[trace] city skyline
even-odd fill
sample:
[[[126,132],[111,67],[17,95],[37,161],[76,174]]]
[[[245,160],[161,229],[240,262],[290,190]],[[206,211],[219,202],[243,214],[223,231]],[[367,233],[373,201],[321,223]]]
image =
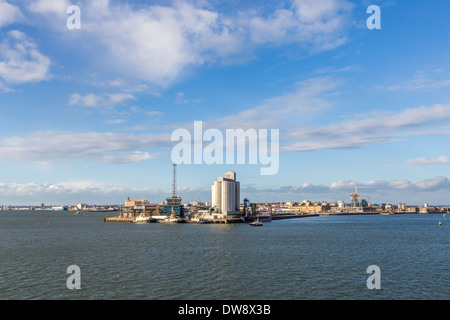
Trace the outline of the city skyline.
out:
[[[241,184],[241,197],[257,202],[303,201],[350,201],[350,195],[357,186],[362,198],[375,203],[448,205],[450,192],[449,169],[450,69],[447,13],[450,8],[449,1],[426,2],[329,0],[325,1],[291,0],[262,3],[258,1],[98,1],[28,1],[0,0],[0,203],[23,205],[93,203],[123,203],[127,197],[158,203],[170,195],[172,182],[171,133],[177,129],[192,130],[195,121],[201,121],[206,129],[279,129],[279,170],[275,175],[260,175],[261,164],[182,164],[178,166],[178,193],[184,201],[211,201],[211,184],[225,172],[235,171]],[[369,5],[378,5],[381,11],[381,29],[367,29]],[[68,29],[69,8],[73,3],[80,7],[81,29]]]

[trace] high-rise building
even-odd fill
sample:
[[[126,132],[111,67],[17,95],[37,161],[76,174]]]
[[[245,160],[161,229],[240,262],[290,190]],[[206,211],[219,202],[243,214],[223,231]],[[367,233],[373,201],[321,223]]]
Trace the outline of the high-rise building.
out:
[[[216,212],[228,215],[236,215],[241,214],[240,209],[240,183],[236,179],[236,172],[226,172],[224,177],[220,177],[213,183],[211,188],[212,194],[212,206]]]

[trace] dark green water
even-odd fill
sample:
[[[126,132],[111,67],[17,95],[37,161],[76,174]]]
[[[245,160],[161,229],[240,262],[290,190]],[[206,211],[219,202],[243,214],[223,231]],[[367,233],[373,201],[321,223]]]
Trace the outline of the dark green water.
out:
[[[261,299],[276,300],[345,299],[449,299],[449,216],[435,215],[347,216],[319,217],[274,221],[258,228],[243,224],[221,225],[216,224],[200,225],[180,224],[176,225],[154,224],[105,223],[102,219],[112,215],[95,213],[78,215],[68,212],[26,211],[20,212],[0,211],[0,299],[185,299],[202,300]],[[78,265],[81,270],[81,290],[70,290],[66,287],[67,269],[71,265]],[[369,265],[378,265],[381,271],[381,290],[369,290],[365,284],[369,275],[366,271]]]

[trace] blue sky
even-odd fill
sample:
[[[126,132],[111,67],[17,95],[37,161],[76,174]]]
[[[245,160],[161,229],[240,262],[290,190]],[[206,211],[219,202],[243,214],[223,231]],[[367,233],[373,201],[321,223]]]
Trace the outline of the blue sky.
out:
[[[347,0],[223,1],[214,0],[136,1],[0,0],[0,204],[32,204],[121,203],[128,197],[160,202],[170,195],[172,172],[171,151],[175,143],[170,140],[171,133],[178,128],[192,129],[194,121],[203,121],[204,128],[231,129],[280,129],[279,171],[276,175],[260,176],[260,165],[182,164],[178,167],[178,190],[185,203],[194,200],[210,201],[210,184],[226,171],[235,171],[241,184],[241,198],[247,197],[252,201],[348,201],[356,185],[362,197],[377,203],[448,204],[450,191],[449,121],[450,117],[450,24],[445,13],[450,10],[449,1],[351,1]],[[366,25],[368,5],[378,5],[381,10],[381,29],[369,30]],[[73,4],[80,7],[81,29],[68,29],[66,9]]]

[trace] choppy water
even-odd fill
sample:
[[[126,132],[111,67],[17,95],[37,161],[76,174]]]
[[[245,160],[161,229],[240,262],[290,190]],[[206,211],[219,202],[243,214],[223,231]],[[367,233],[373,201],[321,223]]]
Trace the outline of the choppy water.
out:
[[[153,224],[105,223],[102,219],[112,215],[95,213],[75,215],[69,212],[24,211],[20,212],[0,212],[0,299],[183,299],[204,300],[256,299],[267,300],[331,299],[449,299],[449,217],[445,220],[442,215],[340,216],[325,216],[275,221],[258,228],[242,224],[221,225],[217,224],[198,225],[182,224],[175,225]],[[78,265],[81,270],[81,290],[70,290],[66,287],[67,269],[71,265]],[[366,270],[372,264],[381,268],[381,290],[369,290],[365,284],[369,275]]]

